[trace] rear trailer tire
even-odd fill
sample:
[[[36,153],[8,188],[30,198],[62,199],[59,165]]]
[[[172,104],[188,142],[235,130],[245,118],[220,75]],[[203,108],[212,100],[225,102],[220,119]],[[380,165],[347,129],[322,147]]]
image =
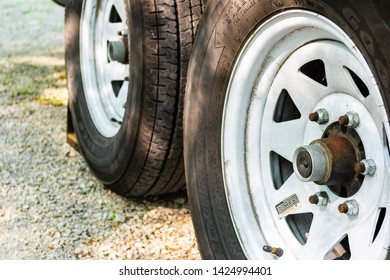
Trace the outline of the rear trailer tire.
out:
[[[386,46],[390,40],[389,20],[382,15],[390,7],[387,1],[281,1],[211,1],[208,5],[194,45],[193,55],[190,62],[184,113],[184,145],[187,186],[191,212],[202,258],[212,259],[389,259],[390,217],[390,192],[388,188],[390,177],[389,137],[390,133],[388,113],[390,99],[388,95],[390,54]]]
[[[66,3],[66,0],[54,0],[52,1],[59,5],[65,7]]]
[[[81,152],[93,173],[107,186],[118,193],[128,196],[148,196],[175,192],[185,187],[184,168],[182,149],[182,114],[187,68],[197,23],[193,14],[201,5],[199,0],[161,0],[153,1],[95,0],[91,1],[67,1],[65,41],[66,45],[66,63],[69,97],[69,106],[73,124]]]

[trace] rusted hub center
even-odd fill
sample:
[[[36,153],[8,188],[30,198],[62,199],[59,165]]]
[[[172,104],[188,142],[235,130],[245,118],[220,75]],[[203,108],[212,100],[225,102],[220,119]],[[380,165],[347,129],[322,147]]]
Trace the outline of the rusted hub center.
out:
[[[359,151],[355,144],[351,139],[340,134],[337,137],[325,138],[313,141],[310,145],[300,147],[295,151],[293,164],[295,173],[301,181],[307,182],[312,181],[321,185],[348,185],[352,183],[356,177],[356,173],[354,168],[355,164],[361,160],[361,156]]]

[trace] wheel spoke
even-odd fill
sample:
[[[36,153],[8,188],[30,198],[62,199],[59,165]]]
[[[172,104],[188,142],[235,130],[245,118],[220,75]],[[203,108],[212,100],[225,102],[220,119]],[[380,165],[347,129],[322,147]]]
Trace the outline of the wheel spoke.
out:
[[[126,22],[127,15],[126,14],[126,5],[124,0],[112,0],[112,3],[118,13],[121,18],[122,22]]]
[[[129,66],[120,63],[114,62],[109,62],[105,68],[105,75],[104,77],[106,81],[103,85],[102,89],[102,93],[104,93],[107,100],[104,102],[110,102],[111,106],[109,106],[111,110],[107,114],[114,118],[118,120],[122,120],[124,112],[124,106],[127,100],[128,88],[128,82],[124,80],[128,73]],[[116,81],[124,81],[116,95],[113,89],[112,82]]]
[[[379,105],[378,104],[376,99],[375,96],[371,95],[370,95],[361,103],[364,103],[367,108],[380,108],[378,109],[384,108],[385,105],[383,103]]]
[[[327,50],[323,55],[322,59],[325,65],[325,69],[328,86],[328,91],[330,92],[351,93],[351,80],[347,71],[349,71],[343,66],[350,65],[356,65],[356,59],[351,55],[347,53],[341,48],[332,48],[331,50]],[[340,57],[344,57],[343,58],[341,63]]]
[[[301,116],[307,116],[313,109],[318,102],[326,95],[327,91],[326,87],[314,81],[301,73],[297,69],[297,65],[290,65],[291,63],[285,68],[282,71],[286,73],[280,73],[279,77],[283,77],[283,81],[281,78],[275,82],[278,86],[278,93],[282,92],[283,89],[287,90],[288,93],[301,114]],[[284,77],[289,77],[288,80]],[[304,99],[304,102],[301,101]]]
[[[303,61],[306,61],[305,53],[301,53],[293,57],[285,63],[279,72],[274,82],[274,86],[271,93],[278,95],[284,90],[286,90],[301,114],[301,116],[306,116],[312,111],[315,106],[328,92],[326,87],[305,75],[300,71]],[[304,98],[305,102],[301,102]]]
[[[313,109],[320,99],[321,100],[326,94],[326,88],[320,84],[316,83],[299,73],[299,75],[296,75],[296,79],[292,79],[286,87],[290,95],[300,112],[302,116],[307,116]],[[302,102],[303,97],[305,101]]]
[[[118,40],[119,36],[119,31],[123,30],[125,27],[125,25],[121,22],[117,23],[106,23],[103,27],[103,39],[107,41],[109,41]]]
[[[384,173],[383,180],[383,186],[382,191],[380,195],[380,199],[378,205],[378,207],[386,208],[390,207],[389,202],[389,200],[390,192],[388,187],[390,183],[390,171],[388,166],[386,165],[384,169],[385,175]]]
[[[263,127],[262,150],[267,151],[273,151],[291,162],[292,162],[294,152],[299,146],[303,144],[303,132],[305,128],[306,121],[302,119],[279,123],[271,122],[270,125]]]
[[[107,41],[118,40],[118,33],[122,30],[127,29],[126,21],[127,17],[125,4],[123,0],[110,0],[106,5],[107,8],[105,12],[104,19],[104,24],[101,25],[103,37],[102,39]],[[116,18],[114,21],[110,19],[113,13],[117,13],[117,17],[119,14],[120,19]]]
[[[127,100],[128,90],[129,83],[126,81],[125,81],[122,86],[117,97],[117,108],[124,108],[124,104],[125,105]]]
[[[370,246],[372,242],[373,236],[375,230],[377,219],[377,215],[373,215],[362,224],[355,225],[348,231],[348,235],[351,254],[351,259],[366,259],[371,257],[369,256],[375,252],[371,252],[377,248]]]
[[[339,242],[341,241],[346,234],[346,231],[342,225],[333,223],[330,222],[327,216],[320,212],[317,207],[317,211],[314,211],[313,214],[314,215],[312,224],[308,235],[308,239],[306,245],[306,251],[310,254],[312,258],[323,259],[328,252]]]
[[[105,67],[105,75],[104,75],[109,82],[114,81],[124,81],[127,76],[128,76],[128,72],[129,66],[124,64],[122,64],[114,61],[107,64],[107,67]]]

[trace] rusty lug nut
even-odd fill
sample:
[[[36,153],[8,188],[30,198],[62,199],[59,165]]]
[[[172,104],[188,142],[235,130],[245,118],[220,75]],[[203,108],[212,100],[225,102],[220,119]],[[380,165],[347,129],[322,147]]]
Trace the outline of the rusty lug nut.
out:
[[[355,200],[348,200],[338,206],[338,211],[343,214],[345,214],[349,216],[354,216],[358,215],[359,211],[359,207],[357,201]]]
[[[370,159],[365,159],[360,162],[355,164],[355,172],[360,174],[365,175],[373,176],[376,172],[376,165],[374,160]]]
[[[270,245],[264,245],[263,247],[263,251],[266,251],[264,252],[270,253],[278,257],[281,257],[282,256],[284,252],[283,253],[283,249],[269,246]]]
[[[365,165],[363,163],[359,162],[355,164],[354,168],[356,173],[363,174],[361,173],[365,172]]]
[[[360,118],[358,114],[354,112],[350,111],[345,115],[339,117],[339,121],[338,119],[340,125],[345,126],[352,128],[356,128],[360,123]]]
[[[348,205],[345,203],[341,204],[338,206],[338,210],[341,214],[342,213],[346,214],[348,211]]]
[[[316,112],[312,112],[314,113],[310,113],[309,116],[309,120],[313,122],[314,122],[318,121],[320,117],[318,113]]]
[[[319,118],[319,114],[316,112],[312,112],[314,113],[310,113],[309,116],[309,120],[313,122],[317,122]]]
[[[309,120],[313,122],[317,122],[319,124],[325,124],[329,122],[329,113],[324,109],[318,109],[318,110],[309,114]]]
[[[319,200],[317,195],[313,195],[309,197],[309,202],[312,204],[318,204]]]
[[[347,115],[343,115],[345,116],[340,116],[338,122],[339,120],[339,124],[345,126],[349,123],[349,119]]]
[[[320,206],[326,206],[328,204],[329,200],[328,196],[326,192],[318,192],[313,195],[309,197],[309,201],[312,205],[313,204]]]

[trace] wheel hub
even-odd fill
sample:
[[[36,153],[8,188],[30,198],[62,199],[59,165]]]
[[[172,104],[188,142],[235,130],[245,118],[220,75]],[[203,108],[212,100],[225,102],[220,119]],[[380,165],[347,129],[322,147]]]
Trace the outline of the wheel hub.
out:
[[[121,38],[119,39],[121,40],[113,41],[108,42],[107,55],[109,61],[116,61],[123,64],[129,63],[129,53],[128,38],[129,37],[125,36]]]
[[[328,185],[351,184],[356,174],[354,167],[356,163],[360,161],[360,155],[353,143],[347,137],[341,136],[340,136],[315,140],[309,145],[300,147],[295,151],[294,156],[293,165],[295,173],[301,181],[306,182],[312,181],[320,185]]]
[[[313,182],[319,185],[328,185],[331,190],[340,197],[349,197],[356,193],[362,185],[363,177],[356,167],[365,157],[364,147],[358,134],[353,127],[348,127],[341,120],[339,123],[334,123],[328,126],[323,137],[312,142],[308,145],[300,146],[295,152],[293,158],[293,166],[296,176],[303,182]]]

